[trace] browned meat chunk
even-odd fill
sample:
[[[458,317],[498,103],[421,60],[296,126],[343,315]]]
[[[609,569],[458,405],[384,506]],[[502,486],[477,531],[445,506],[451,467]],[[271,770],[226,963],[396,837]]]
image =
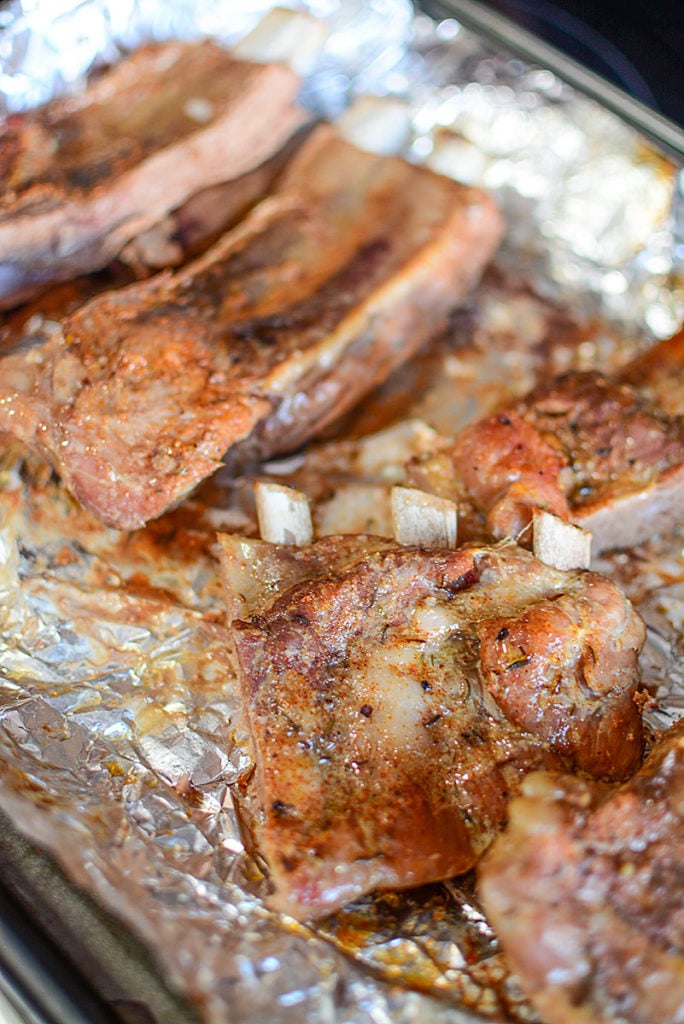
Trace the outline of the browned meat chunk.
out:
[[[535,767],[573,766],[606,778],[624,778],[641,762],[642,732],[637,692],[637,656],[644,637],[643,624],[617,587],[593,573],[565,573],[549,568],[515,545],[420,551],[362,537],[325,538],[304,552],[223,536],[222,560],[234,616],[233,627],[245,706],[254,743],[258,785],[264,816],[257,840],[270,868],[274,905],[301,919],[323,914],[374,888],[411,887],[469,870],[506,820],[508,802],[525,774]],[[559,638],[548,631],[548,619],[556,614],[565,630]]]
[[[684,782],[684,723],[679,723],[662,736],[636,777],[615,791],[569,776],[533,773],[523,784],[524,795],[513,802],[507,832],[499,837],[479,867],[480,891],[487,912],[514,970],[545,1022],[556,1024],[673,1024],[684,1019],[684,820],[682,797]]]
[[[0,364],[0,427],[47,454],[79,501],[109,525],[134,529],[175,503],[216,468],[225,452],[249,438],[244,452],[266,455],[294,448],[346,410],[432,335],[478,276],[501,236],[501,220],[491,200],[479,190],[472,190],[401,160],[358,151],[328,126],[321,126],[298,152],[275,193],[202,257],[184,270],[94,299],[64,323],[64,335],[23,357],[9,357]]]
[[[300,85],[297,76],[284,65],[263,65],[235,59],[213,43],[192,44],[173,42],[144,48],[100,77],[84,94],[53,102],[35,111],[11,116],[0,128],[0,308],[8,308],[55,283],[104,266],[117,255],[128,240],[144,232],[199,190],[242,175],[271,156],[303,121],[304,113],[294,102]]]
[[[684,494],[684,418],[675,407],[675,394],[681,392],[684,375],[683,346],[665,342],[627,368],[621,379],[611,379],[598,372],[571,372],[540,385],[515,405],[466,427],[445,455],[415,470],[421,486],[452,493],[475,506],[490,537],[521,537],[531,521],[533,508],[542,508],[592,531],[594,552],[636,544],[681,519],[681,505]],[[474,519],[466,514],[464,522]]]
[[[684,416],[684,387],[682,382],[684,375],[684,329],[672,337],[647,350],[628,364],[620,375],[621,380],[636,387],[655,405],[670,416]]]
[[[179,265],[205,250],[245,215],[247,211],[266,195],[302,140],[302,133],[297,133],[279,152],[255,169],[233,180],[202,190],[148,231],[129,242],[114,262],[100,272],[80,276],[53,286],[19,307],[0,313],[0,355],[34,342],[35,333],[40,332],[45,321],[49,329],[53,329],[71,313],[98,294],[131,284],[137,278],[148,277],[163,266]]]

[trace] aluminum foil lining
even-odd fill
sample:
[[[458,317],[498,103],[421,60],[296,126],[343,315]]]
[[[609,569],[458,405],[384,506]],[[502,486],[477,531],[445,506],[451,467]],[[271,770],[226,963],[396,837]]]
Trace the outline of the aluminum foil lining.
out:
[[[208,1024],[266,1021],[353,1024],[535,1020],[504,963],[468,879],[407,894],[367,897],[311,930],[268,911],[257,852],[246,849],[242,824],[250,813],[251,758],[239,706],[214,551],[215,528],[253,531],[250,513],[233,490],[208,489],[153,525],[130,536],[103,527],[75,505],[46,468],[10,448],[0,453],[0,805],[23,832],[52,852],[72,880],[123,919],[149,945],[163,975]],[[303,89],[306,102],[323,115],[335,117],[357,92],[388,93],[405,99],[412,124],[404,155],[468,181],[483,183],[497,194],[510,223],[502,264],[530,277],[537,290],[584,313],[600,313],[631,338],[668,335],[684,314],[684,215],[682,172],[633,131],[543,70],[499,52],[452,20],[436,23],[399,0],[319,0],[309,8],[330,22],[329,43]],[[52,0],[16,0],[0,12],[0,100],[11,113],[69,88],[82,88],[86,71],[146,39],[211,34],[229,44],[249,30],[269,4],[244,0]],[[651,635],[644,662],[647,678],[662,690],[661,724],[681,713],[683,685],[684,565],[681,535],[605,562],[647,617]],[[478,371],[459,353],[448,354],[449,387],[467,386],[469,417],[479,412],[472,385]],[[577,350],[593,365],[612,348],[594,337]],[[492,320],[520,316],[520,295],[492,307]],[[272,468],[280,479],[303,468],[296,462]],[[373,440],[353,464],[364,464],[367,485]]]

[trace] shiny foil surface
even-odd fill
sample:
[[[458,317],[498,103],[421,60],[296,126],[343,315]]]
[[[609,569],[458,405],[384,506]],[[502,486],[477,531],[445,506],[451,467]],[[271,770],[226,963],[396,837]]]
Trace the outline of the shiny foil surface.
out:
[[[220,476],[177,509],[133,535],[107,529],[78,507],[46,467],[11,446],[0,449],[0,805],[24,834],[50,852],[68,876],[143,939],[164,978],[208,1024],[251,1022],[331,1024],[429,1024],[537,1019],[511,978],[468,878],[407,893],[364,898],[311,929],[267,910],[267,884],[248,839],[250,816],[257,814],[251,786],[252,760],[240,707],[216,559],[215,531],[256,532],[249,481],[237,484]],[[275,479],[295,482],[313,497],[319,531],[341,514],[318,491],[320,474],[330,471],[377,510],[377,491],[400,479],[402,459],[428,445],[433,430],[453,429],[531,383],[531,364],[545,338],[549,369],[611,365],[653,338],[671,335],[684,316],[683,172],[632,129],[558,80],[551,72],[508,57],[452,20],[436,23],[401,0],[320,0],[308,7],[331,24],[328,43],[304,85],[303,99],[321,115],[336,117],[359,92],[398,96],[407,104],[411,124],[403,155],[494,191],[510,225],[496,280],[480,286],[475,326],[464,316],[420,365],[424,387],[418,400],[400,373],[362,412],[371,435],[319,444],[302,456],[266,467]],[[150,39],[213,35],[230,45],[253,26],[270,4],[237,0],[16,1],[0,12],[0,108],[6,115],[83,84],[87,71]],[[625,587],[650,625],[643,670],[661,697],[654,725],[679,716],[684,698],[684,540],[679,535],[600,562]],[[400,403],[407,424],[375,436],[374,412]],[[39,314],[26,323],[20,344],[33,345],[59,326]],[[510,274],[533,285],[539,297],[510,282]]]

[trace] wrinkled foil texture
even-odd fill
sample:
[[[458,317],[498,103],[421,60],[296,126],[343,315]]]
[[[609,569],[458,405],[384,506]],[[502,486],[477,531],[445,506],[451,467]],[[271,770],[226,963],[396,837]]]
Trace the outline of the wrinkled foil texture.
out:
[[[210,1023],[250,1021],[349,1024],[536,1020],[506,970],[468,879],[411,893],[364,899],[312,930],[267,911],[258,859],[245,849],[242,823],[249,816],[251,759],[241,716],[214,550],[215,529],[253,529],[248,514],[215,488],[131,537],[103,527],[74,505],[47,469],[9,448],[0,454],[0,804],[21,830],[52,853],[68,875],[144,939],[166,980]],[[684,312],[684,213],[682,172],[635,132],[551,74],[501,53],[451,20],[437,24],[401,0],[320,0],[309,8],[330,21],[329,43],[304,88],[304,100],[324,116],[336,116],[356,92],[390,93],[404,98],[412,116],[406,156],[494,190],[510,222],[502,263],[529,275],[541,292],[603,316],[635,338],[665,337],[676,329]],[[100,0],[16,0],[0,13],[0,112],[10,113],[82,84],[87,71],[147,39],[210,34],[230,44],[250,29],[270,5],[262,0],[126,0],[122,4]],[[644,661],[647,677],[662,690],[660,725],[681,713],[684,689],[684,564],[681,535],[630,556],[604,560],[647,618],[651,636]]]

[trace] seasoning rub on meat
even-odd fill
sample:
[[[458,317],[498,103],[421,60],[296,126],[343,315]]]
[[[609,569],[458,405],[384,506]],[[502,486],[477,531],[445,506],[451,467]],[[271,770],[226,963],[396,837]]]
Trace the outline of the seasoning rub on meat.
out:
[[[550,568],[514,544],[453,550],[404,548],[392,542],[360,536],[323,538],[308,548],[296,549],[224,535],[221,539],[223,571],[230,604],[244,704],[251,729],[263,818],[256,841],[269,866],[274,906],[301,919],[320,916],[373,889],[411,887],[469,870],[506,821],[508,802],[530,769],[566,766],[605,779],[624,779],[638,767],[643,750],[636,658],[644,638],[643,624],[621,591],[607,579],[591,572],[563,572]]]
[[[637,544],[680,521],[684,487],[684,403],[680,400],[684,378],[684,344],[680,336],[661,343],[623,369],[619,376],[609,377],[597,371],[574,371],[543,382],[517,403],[465,428],[444,452],[412,470],[421,487],[471,503],[487,533],[494,538],[518,537],[530,522],[535,506],[578,524],[592,533],[592,552]],[[466,513],[464,523],[478,521]]]
[[[14,114],[0,125],[0,309],[10,307],[58,282],[106,266],[130,239],[142,234],[201,189],[242,176],[273,155],[307,118],[296,102],[300,78],[285,64],[263,64],[237,59],[210,41],[197,44],[173,42],[143,48],[101,76],[83,94],[54,101],[28,113]]]
[[[513,969],[544,1021],[550,1024],[676,1024],[684,1018],[684,803],[684,721],[680,721],[663,734],[639,772],[617,791],[574,777],[535,773],[523,782],[523,795],[512,803],[509,828],[495,843],[479,868],[480,895]]]
[[[225,453],[242,441],[248,452],[262,456],[295,448],[345,411],[444,324],[447,315],[475,281],[499,242],[503,223],[490,197],[402,160],[360,151],[330,126],[321,125],[297,153],[274,193],[201,257],[183,270],[94,298],[63,324],[65,334],[26,354],[9,356],[0,365],[0,432],[7,431],[47,455],[77,499],[109,526],[137,528],[175,503],[216,469]]]

